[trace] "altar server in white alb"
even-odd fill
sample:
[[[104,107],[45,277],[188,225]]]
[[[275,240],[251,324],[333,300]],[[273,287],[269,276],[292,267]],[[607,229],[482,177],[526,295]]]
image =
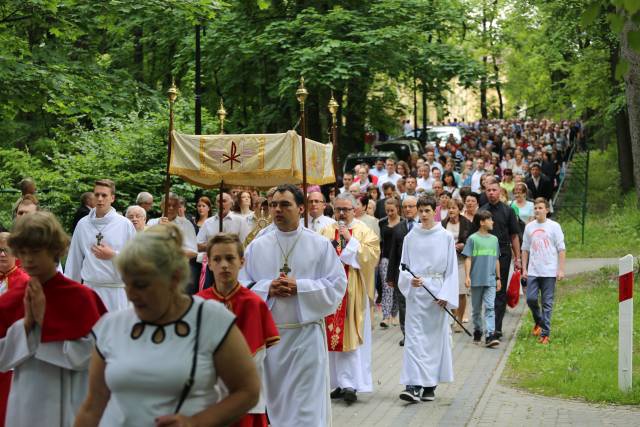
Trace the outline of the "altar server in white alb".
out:
[[[89,360],[94,344],[90,330],[106,310],[98,295],[90,289],[65,277],[57,271],[58,260],[64,255],[69,243],[69,238],[53,215],[47,212],[36,212],[17,219],[8,242],[12,252],[20,258],[23,269],[31,276],[28,283],[20,283],[10,288],[0,299],[0,372],[14,371],[5,420],[0,419],[0,425],[8,427],[70,427],[87,390]]]
[[[73,234],[71,245],[64,272],[67,277],[91,287],[101,298],[109,311],[119,310],[127,307],[128,303],[123,282],[112,260],[124,246],[126,242],[135,237],[136,230],[130,221],[116,212],[112,205],[115,200],[115,185],[113,181],[106,179],[95,181],[94,192],[96,204],[89,214],[79,221]]]
[[[408,271],[400,271],[398,287],[406,299],[405,344],[400,383],[407,387],[400,395],[400,399],[411,402],[435,400],[435,388],[440,383],[453,381],[453,369],[450,334],[450,319],[443,308],[456,309],[458,304],[458,271],[454,237],[438,223],[434,221],[436,202],[433,197],[420,197],[417,203],[421,226],[413,228],[404,240],[401,263],[406,265],[418,278],[414,278]],[[427,287],[435,297],[437,301],[422,287]]]
[[[326,316],[335,312],[346,291],[347,279],[343,266],[329,240],[304,227],[300,222],[300,216],[304,211],[302,191],[292,185],[278,186],[271,203],[276,229],[257,238],[248,246],[245,258],[245,266],[240,275],[241,283],[255,283],[252,289],[267,302],[282,339],[279,344],[268,349],[265,361],[265,376],[267,411],[272,427],[292,426],[311,426],[324,427],[331,424],[331,410],[328,392],[328,355],[323,320]]]

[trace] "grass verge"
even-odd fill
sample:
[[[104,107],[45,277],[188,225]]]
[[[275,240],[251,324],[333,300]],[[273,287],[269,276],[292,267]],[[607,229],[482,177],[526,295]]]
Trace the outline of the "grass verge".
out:
[[[617,156],[615,144],[610,144],[606,151],[592,150],[590,154],[588,198],[588,210],[585,227],[585,243],[581,244],[581,227],[579,223],[560,209],[559,214],[559,221],[564,231],[568,257],[577,258],[602,257],[619,257],[630,253],[636,256],[640,255],[640,213],[634,191],[625,195],[620,193],[619,186],[620,175],[617,166]],[[572,191],[571,184],[567,191]]]
[[[640,405],[640,303],[634,306],[633,392],[627,394],[619,391],[617,384],[618,314],[618,285],[617,272],[608,268],[595,272],[582,274],[562,282],[556,287],[556,297],[551,330],[551,343],[547,346],[538,345],[536,338],[531,335],[533,322],[528,308],[516,338],[516,342],[508,360],[503,379],[509,385],[542,395],[569,398],[578,398],[591,402]],[[634,294],[638,294],[638,280],[636,280]]]

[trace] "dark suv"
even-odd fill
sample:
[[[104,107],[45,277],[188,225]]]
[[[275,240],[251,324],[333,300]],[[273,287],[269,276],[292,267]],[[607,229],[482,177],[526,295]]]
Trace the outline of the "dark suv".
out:
[[[386,161],[387,157],[397,161],[398,159],[397,155],[392,151],[379,151],[377,152],[368,152],[352,153],[348,155],[345,159],[343,165],[343,173],[347,171],[353,171],[356,165],[360,164],[365,163],[369,164],[370,168],[375,167],[375,163],[378,158],[382,159]]]

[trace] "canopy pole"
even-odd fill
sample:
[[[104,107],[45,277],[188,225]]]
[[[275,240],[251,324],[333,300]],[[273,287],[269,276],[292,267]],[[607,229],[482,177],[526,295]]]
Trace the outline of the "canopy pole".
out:
[[[304,200],[304,223],[305,227],[308,227],[308,209],[307,186],[307,176],[306,153],[306,141],[305,118],[305,101],[308,95],[308,92],[304,86],[304,77],[300,77],[300,85],[296,92],[297,99],[300,104],[300,127],[301,131],[302,153],[303,192]]]
[[[223,231],[223,218],[222,214],[223,210],[223,200],[224,182],[225,181],[221,180],[219,190],[219,197],[218,195],[219,201],[218,209],[219,225],[219,232],[222,233]]]
[[[332,118],[331,132],[333,148],[332,153],[332,157],[335,183],[334,184],[334,196],[337,196],[339,193],[338,178],[338,146],[337,123],[337,113],[339,106],[333,95],[333,91],[331,91],[331,96],[330,100],[328,104],[328,108],[331,114]]]
[[[172,146],[172,135],[174,128],[174,103],[178,94],[174,79],[172,77],[172,84],[168,91],[169,107],[169,122],[168,143],[166,169],[164,188],[164,207],[163,212],[166,217],[168,211],[170,187],[171,186],[170,179],[170,166]]]

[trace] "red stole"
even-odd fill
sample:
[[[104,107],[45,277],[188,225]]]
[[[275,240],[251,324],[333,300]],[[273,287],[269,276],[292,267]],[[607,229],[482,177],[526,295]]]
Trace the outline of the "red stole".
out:
[[[267,348],[277,343],[280,339],[278,330],[272,317],[269,309],[265,302],[255,293],[241,285],[239,283],[226,297],[217,292],[214,287],[208,288],[198,293],[197,296],[207,299],[215,300],[224,304],[236,317],[236,324],[242,333],[253,356],[263,348]]]
[[[58,273],[42,285],[46,301],[46,307],[42,329],[41,343],[79,339],[87,335],[97,321],[107,310],[98,295],[88,287],[75,282],[59,273]],[[26,285],[13,287],[0,297],[0,337],[4,337],[10,326],[24,317],[24,309],[23,300],[26,286]]]
[[[344,337],[344,328],[346,317],[348,290],[344,295],[344,296],[335,313],[325,317],[325,324],[328,343],[328,350],[332,351],[343,352]],[[334,238],[337,243],[336,250],[339,257],[344,249],[340,244],[339,229],[336,229]],[[347,278],[349,278],[349,266],[345,264],[344,267]],[[352,234],[352,230],[350,228],[348,233]]]
[[[0,282],[6,279],[7,281],[7,290],[14,288],[25,288],[30,278],[28,274],[17,265],[5,274],[0,273]]]

